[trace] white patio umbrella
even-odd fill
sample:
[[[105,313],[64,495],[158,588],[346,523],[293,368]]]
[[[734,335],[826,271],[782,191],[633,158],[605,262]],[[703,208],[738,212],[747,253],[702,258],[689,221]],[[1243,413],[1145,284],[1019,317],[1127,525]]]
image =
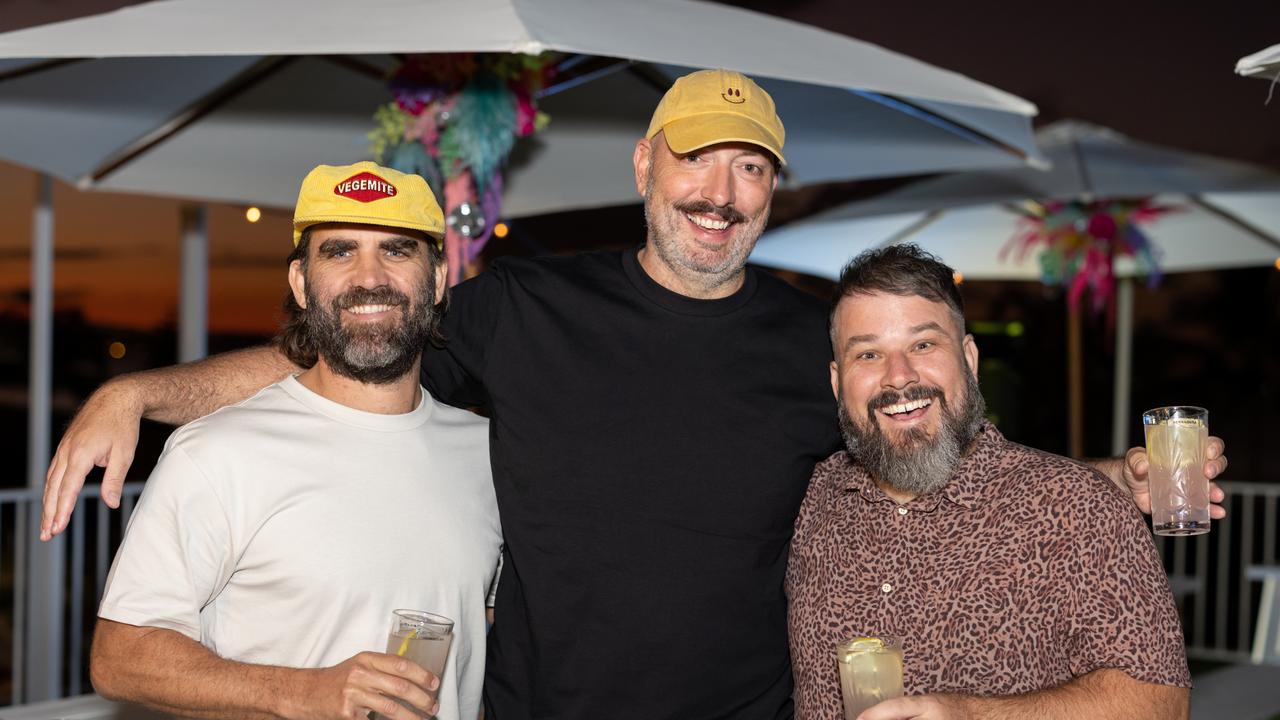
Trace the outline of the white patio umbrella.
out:
[[[1017,205],[1026,200],[1154,196],[1158,203],[1183,207],[1142,228],[1161,252],[1160,266],[1166,273],[1273,264],[1280,253],[1280,174],[1246,164],[1137,142],[1113,131],[1078,121],[1059,121],[1037,134],[1052,170],[1017,169],[960,173],[920,181],[872,198],[844,205],[764,234],[752,256],[752,262],[834,278],[849,258],[867,248],[910,241],[936,254],[970,279],[1037,279],[1041,275],[1035,258],[1001,257],[1001,251],[1014,234],[1020,216]],[[1122,258],[1115,267],[1119,276],[1132,276],[1138,269]]]
[[[329,0],[159,0],[97,15],[0,35],[0,80],[0,156],[86,187],[288,207],[294,202],[297,179],[320,159],[341,163],[366,158],[372,110],[390,99],[384,77],[390,52],[557,52],[598,58],[567,73],[542,104],[553,121],[521,154],[507,178],[504,211],[513,216],[633,201],[635,193],[627,159],[664,87],[690,67],[728,67],[752,74],[774,95],[787,128],[791,184],[1021,164],[1040,160],[1029,125],[1035,106],[1007,93],[873,45],[806,25],[700,0],[472,0],[370,0],[358,3]],[[601,56],[643,63],[640,67],[600,61]]]
[[[1257,167],[1137,142],[1107,129],[1072,121],[1053,124],[1038,134],[1041,146],[1054,165],[1047,173],[1034,170],[983,171],[950,175],[918,182],[877,197],[849,204],[764,234],[750,259],[756,263],[836,279],[845,261],[865,249],[912,241],[945,261],[969,280],[1039,280],[1041,267],[1032,253],[1019,262],[1016,253],[1001,254],[1018,227],[1018,204],[1026,200],[1154,196],[1157,203],[1183,206],[1142,227],[1160,254],[1159,264],[1164,273],[1272,265],[1280,262],[1280,175]],[[1122,281],[1118,297],[1116,389],[1113,406],[1113,453],[1127,448],[1133,285]],[[1115,266],[1119,277],[1132,277],[1139,269],[1122,257]]]

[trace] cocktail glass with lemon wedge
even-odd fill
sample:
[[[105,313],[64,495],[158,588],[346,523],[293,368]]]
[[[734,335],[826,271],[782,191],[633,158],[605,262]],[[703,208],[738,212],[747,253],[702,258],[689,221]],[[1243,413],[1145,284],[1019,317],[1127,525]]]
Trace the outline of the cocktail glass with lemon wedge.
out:
[[[397,609],[392,612],[392,625],[385,650],[389,654],[405,657],[437,676],[442,681],[452,639],[453,620],[440,615],[417,610]]]
[[[836,658],[839,671],[844,707],[844,720],[855,720],[861,713],[884,700],[899,697],[903,694],[903,657],[901,640],[895,636],[856,637],[836,645]]]

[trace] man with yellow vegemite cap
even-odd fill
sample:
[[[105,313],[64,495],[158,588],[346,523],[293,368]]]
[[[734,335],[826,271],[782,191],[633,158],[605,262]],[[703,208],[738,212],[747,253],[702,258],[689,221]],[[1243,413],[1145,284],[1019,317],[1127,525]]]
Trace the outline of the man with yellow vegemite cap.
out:
[[[303,179],[295,212],[283,352],[302,371],[267,387],[246,401],[183,426],[172,435],[142,495],[104,591],[91,665],[95,688],[103,695],[186,715],[315,718],[355,717],[476,719],[480,711],[487,593],[496,574],[501,538],[488,455],[488,422],[475,415],[437,402],[419,384],[422,348],[444,342],[438,330],[447,270],[440,244],[445,229],[440,208],[424,179],[365,162],[347,166],[318,166]],[[404,607],[431,612],[453,621],[451,652],[447,662],[431,666],[401,637],[387,638],[393,611]]]
[[[444,216],[435,196],[422,177],[379,166],[370,161],[346,166],[321,165],[313,169],[304,179],[300,190],[293,221],[295,246],[299,244],[304,229],[322,223],[353,223],[403,228],[421,231],[432,238],[438,248],[442,245],[445,229]]]
[[[824,303],[745,263],[765,226],[784,153],[785,132],[769,94],[745,75],[727,70],[701,70],[679,78],[662,99],[632,156],[637,191],[643,197],[648,238],[641,247],[552,258],[504,259],[455,289],[444,321],[445,347],[423,355],[423,383],[433,395],[455,406],[486,408],[492,423],[491,459],[506,541],[486,673],[486,720],[785,718],[792,713],[783,582],[791,528],[814,466],[841,445],[827,370],[831,357]],[[47,488],[46,532],[62,530],[91,459],[136,443],[131,421],[141,415],[184,420],[234,401],[295,368],[278,349],[256,349],[145,377],[118,380],[91,398],[60,444]],[[582,228],[608,242],[609,228]]]

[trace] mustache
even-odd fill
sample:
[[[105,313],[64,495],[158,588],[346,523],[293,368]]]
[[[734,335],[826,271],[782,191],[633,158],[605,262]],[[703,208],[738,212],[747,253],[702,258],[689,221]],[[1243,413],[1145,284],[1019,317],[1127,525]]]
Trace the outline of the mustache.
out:
[[[350,289],[335,297],[332,304],[337,310],[345,310],[358,305],[391,305],[408,307],[409,303],[408,296],[388,286],[380,286],[372,289],[360,287]]]
[[[881,408],[905,402],[927,399],[941,399],[945,405],[945,399],[943,391],[939,387],[930,385],[911,385],[904,391],[886,390],[874,396],[867,401],[867,409],[869,414],[873,416],[874,412]]]
[[[732,205],[722,206],[717,206],[707,201],[692,201],[675,204],[675,208],[682,212],[692,214],[708,214],[715,215],[722,220],[737,223],[744,222],[748,219],[744,214],[736,210]]]

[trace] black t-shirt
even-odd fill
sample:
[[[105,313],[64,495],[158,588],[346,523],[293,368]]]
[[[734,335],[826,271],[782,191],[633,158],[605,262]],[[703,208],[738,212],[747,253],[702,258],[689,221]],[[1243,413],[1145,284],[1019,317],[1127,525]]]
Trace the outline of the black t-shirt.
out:
[[[486,407],[491,417],[491,462],[507,550],[488,647],[485,697],[488,720],[776,718],[792,714],[783,579],[793,523],[814,465],[834,451],[839,441],[828,371],[830,356],[823,303],[767,274],[748,269],[744,286],[728,299],[696,300],[670,292],[647,276],[633,251],[497,262],[490,270],[458,286],[445,323],[448,349],[425,354],[423,381],[435,396],[454,405]]]

